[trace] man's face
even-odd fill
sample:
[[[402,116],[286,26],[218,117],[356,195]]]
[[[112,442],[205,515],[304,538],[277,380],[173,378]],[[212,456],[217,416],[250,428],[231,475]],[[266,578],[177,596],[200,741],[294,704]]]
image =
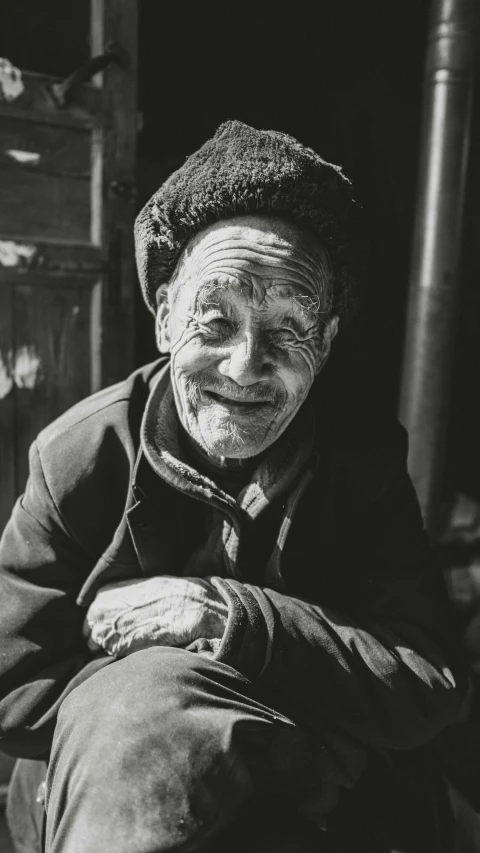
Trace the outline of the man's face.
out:
[[[246,458],[259,454],[279,437],[299,410],[328,355],[331,342],[337,331],[338,319],[329,317],[324,308],[324,290],[329,268],[323,251],[313,238],[281,220],[266,215],[225,220],[206,229],[190,241],[183,253],[169,288],[159,288],[158,298],[157,331],[160,350],[171,352],[171,375],[177,409],[182,425],[196,442],[213,458]]]

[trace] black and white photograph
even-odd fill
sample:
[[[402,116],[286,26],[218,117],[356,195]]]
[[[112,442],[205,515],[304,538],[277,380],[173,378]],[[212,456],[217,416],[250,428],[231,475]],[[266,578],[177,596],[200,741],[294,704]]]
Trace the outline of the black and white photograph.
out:
[[[0,853],[480,853],[480,0],[320,0],[314,2],[152,0],[5,0],[0,5]]]

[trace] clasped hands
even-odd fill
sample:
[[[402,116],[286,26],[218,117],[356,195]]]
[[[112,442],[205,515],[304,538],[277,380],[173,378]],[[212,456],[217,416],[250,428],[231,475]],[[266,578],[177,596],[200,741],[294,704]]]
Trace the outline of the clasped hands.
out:
[[[91,651],[103,650],[109,655],[120,657],[154,645],[186,647],[198,639],[210,640],[209,648],[216,650],[219,646],[227,622],[228,606],[208,579],[159,576],[146,579],[125,581],[107,585],[99,590],[88,610],[83,626],[83,634]]]

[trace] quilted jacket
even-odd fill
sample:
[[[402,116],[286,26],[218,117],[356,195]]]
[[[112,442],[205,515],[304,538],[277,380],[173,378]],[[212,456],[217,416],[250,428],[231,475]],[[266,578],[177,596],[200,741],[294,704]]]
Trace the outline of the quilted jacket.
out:
[[[170,393],[168,361],[163,358],[78,404],[43,431],[30,450],[30,475],[24,495],[18,500],[0,543],[0,749],[15,755],[41,759],[48,756],[59,704],[75,686],[114,660],[89,651],[80,632],[86,609],[100,586],[111,581],[160,574],[190,575],[207,571],[229,605],[227,629],[216,657],[260,684],[285,714],[314,709],[314,718],[366,750],[410,749],[428,742],[455,718],[463,689],[463,669],[442,579],[424,531],[418,503],[406,468],[407,439],[398,423],[363,421],[360,416],[328,417],[317,409],[315,434],[310,444],[302,444],[296,430],[308,416],[308,408],[293,421],[275,452],[287,473],[283,489],[255,482],[235,501],[177,459],[172,447],[154,456],[147,439],[141,440],[148,400],[156,393],[159,407]],[[277,470],[269,456],[264,471]],[[287,459],[296,459],[293,475]]]

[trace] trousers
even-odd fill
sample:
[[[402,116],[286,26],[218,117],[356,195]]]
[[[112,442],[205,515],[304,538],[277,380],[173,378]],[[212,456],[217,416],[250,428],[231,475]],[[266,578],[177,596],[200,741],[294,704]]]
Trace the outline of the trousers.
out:
[[[163,853],[167,851],[213,853],[390,853],[452,853],[454,825],[445,787],[428,751],[418,750],[388,758],[374,756],[358,783],[337,793],[338,801],[327,815],[321,805],[327,801],[324,767],[325,756],[320,727],[317,735],[311,726],[286,716],[264,701],[257,687],[229,666],[181,649],[156,647],[137,652],[104,668],[75,689],[61,705],[46,777],[45,806],[34,803],[42,762],[20,761],[15,772],[7,813],[17,853]]]

